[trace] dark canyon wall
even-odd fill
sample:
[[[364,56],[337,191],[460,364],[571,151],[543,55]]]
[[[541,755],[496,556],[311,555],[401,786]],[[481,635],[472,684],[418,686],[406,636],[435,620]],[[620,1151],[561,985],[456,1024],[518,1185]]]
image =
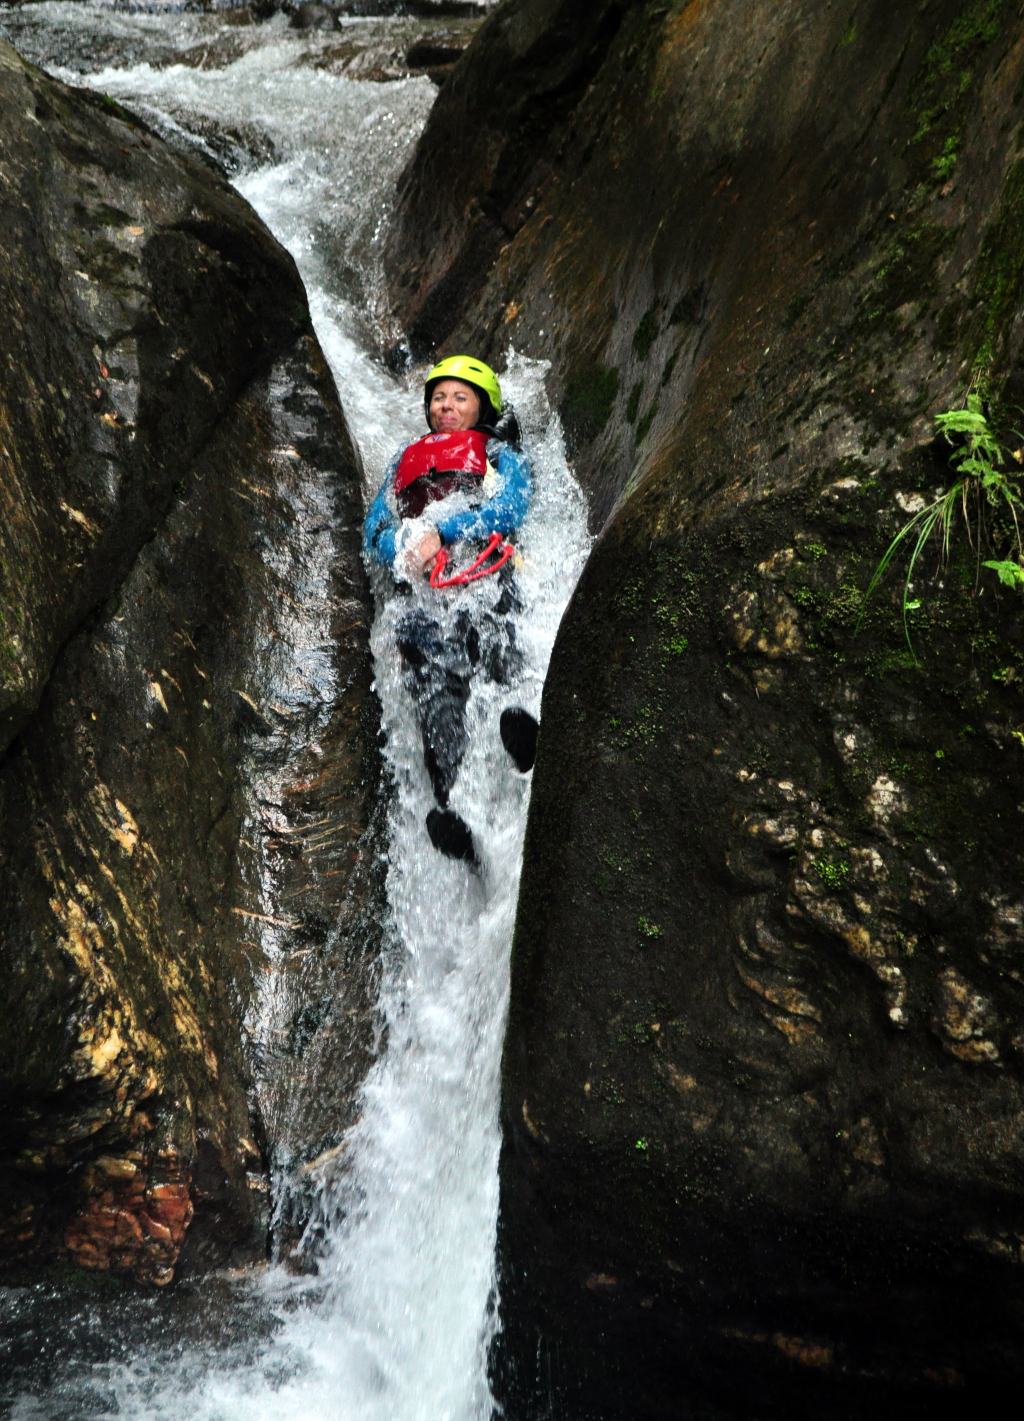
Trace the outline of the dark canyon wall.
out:
[[[954,1405],[1020,1377],[1024,1247],[1024,929],[1022,819],[1024,631],[1021,596],[982,568],[961,513],[946,565],[931,543],[916,574],[907,648],[896,574],[865,604],[872,569],[903,523],[953,480],[934,416],[977,394],[1019,467],[1024,396],[1024,20],[1017,0],[934,0],[921,4],[509,0],[483,27],[441,94],[402,186],[388,259],[396,315],[415,350],[468,348],[500,363],[508,346],[552,360],[551,385],[600,537],[561,627],[547,682],[518,916],[504,1073],[501,1245],[505,1334],[495,1361],[499,1387],[523,1415],[565,1403],[572,1415],[681,1415],[704,1397],[746,1415],[851,1414]],[[1013,530],[985,505],[984,559],[1004,555]]]
[[[357,463],[293,262],[244,202],[221,181],[172,153],[113,103],[53,83],[0,43],[0,501],[0,1257],[25,1271],[55,1259],[164,1284],[178,1264],[196,1268],[266,1250],[268,1148],[318,1151],[334,1144],[371,1048],[373,852],[367,831],[377,778],[367,636],[371,613],[358,547],[361,512]],[[303,1093],[313,1062],[330,1068],[315,1111]]]

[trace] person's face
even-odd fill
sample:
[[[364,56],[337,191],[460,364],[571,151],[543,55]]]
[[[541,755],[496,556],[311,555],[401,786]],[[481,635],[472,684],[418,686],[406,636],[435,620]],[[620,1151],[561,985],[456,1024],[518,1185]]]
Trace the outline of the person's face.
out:
[[[436,385],[430,398],[429,418],[432,429],[436,432],[456,431],[470,429],[477,423],[480,410],[480,399],[468,384],[453,379],[444,379]]]

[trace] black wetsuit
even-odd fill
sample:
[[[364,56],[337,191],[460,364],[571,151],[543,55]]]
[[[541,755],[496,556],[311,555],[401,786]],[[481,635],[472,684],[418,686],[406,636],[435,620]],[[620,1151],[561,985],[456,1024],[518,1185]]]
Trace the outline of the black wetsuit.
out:
[[[397,638],[402,660],[404,682],[414,703],[423,743],[425,763],[438,804],[445,809],[468,745],[465,717],[473,677],[481,675],[494,684],[509,685],[522,666],[522,655],[516,646],[514,616],[520,609],[511,572],[504,569],[493,578],[497,586],[493,607],[472,618],[466,608],[457,613],[453,626],[446,628],[420,606],[406,614],[398,623]]]
[[[397,635],[404,681],[412,700],[423,742],[424,760],[438,807],[427,815],[427,830],[435,846],[450,857],[476,860],[471,830],[447,806],[468,746],[466,712],[473,680],[478,675],[497,685],[512,685],[524,660],[516,645],[514,618],[521,608],[510,560],[497,573],[478,579],[471,596],[459,605],[454,617],[445,616],[446,598],[463,596],[457,589],[436,591],[438,613],[419,603],[398,620]],[[393,568],[400,554],[398,539],[402,520],[433,515],[430,506],[457,491],[469,493],[469,506],[456,511],[438,509],[437,529],[444,545],[459,543],[482,549],[491,535],[512,536],[526,514],[530,495],[530,468],[518,445],[518,428],[510,411],[501,430],[481,426],[488,437],[486,451],[489,470],[497,476],[493,491],[486,477],[460,479],[456,490],[450,472],[428,476],[438,487],[425,487],[424,480],[396,489],[396,479],[404,451],[397,453],[364,523],[364,549],[369,557]],[[500,726],[503,743],[522,772],[532,767],[537,725],[525,711],[512,708],[503,712]]]

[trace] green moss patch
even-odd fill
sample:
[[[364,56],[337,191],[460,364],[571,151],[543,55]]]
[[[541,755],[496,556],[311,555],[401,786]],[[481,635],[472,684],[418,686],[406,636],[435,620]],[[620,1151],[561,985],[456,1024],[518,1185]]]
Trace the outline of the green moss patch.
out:
[[[978,372],[983,375],[992,367],[1001,352],[1005,335],[1024,299],[1024,159],[1018,159],[1009,170],[997,219],[986,235],[981,247],[977,263],[972,305],[982,303],[967,343],[967,352]]]
[[[937,287],[936,271],[940,257],[955,235],[951,230],[925,221],[898,235],[875,273],[875,282],[866,295],[869,319],[876,319],[912,301],[921,301],[935,294]]]
[[[638,447],[646,437],[652,423],[658,412],[660,401],[657,397],[645,414],[639,421],[636,427],[635,442]]]
[[[669,325],[683,324],[690,325],[695,324],[699,321],[704,305],[704,292],[702,287],[693,287],[677,300],[669,316]]]
[[[634,333],[632,345],[640,362],[646,361],[653,345],[659,333],[655,313],[655,308],[651,307],[645,312]]]
[[[811,296],[806,293],[798,293],[788,304],[785,311],[782,324],[784,329],[790,329],[800,317],[811,302]]]
[[[619,388],[619,373],[617,368],[594,364],[577,371],[568,382],[560,413],[570,447],[575,448],[597,437],[607,425]]]
[[[1009,0],[975,0],[965,6],[958,17],[928,51],[911,87],[911,108],[918,122],[913,141],[919,141],[935,128],[972,86],[975,73],[975,66],[982,50],[998,36],[1004,19],[1013,9]]]

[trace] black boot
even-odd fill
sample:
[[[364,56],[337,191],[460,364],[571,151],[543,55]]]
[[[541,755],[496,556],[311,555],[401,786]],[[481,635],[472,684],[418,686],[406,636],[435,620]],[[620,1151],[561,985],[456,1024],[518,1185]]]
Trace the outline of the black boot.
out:
[[[500,719],[500,733],[503,745],[521,773],[528,773],[533,767],[536,756],[536,748],[539,728],[538,723],[529,713],[520,708],[510,708],[502,712]]]
[[[427,815],[426,824],[428,835],[435,849],[450,858],[469,862],[475,864],[477,860],[471,831],[464,821],[453,810],[433,808]]]

